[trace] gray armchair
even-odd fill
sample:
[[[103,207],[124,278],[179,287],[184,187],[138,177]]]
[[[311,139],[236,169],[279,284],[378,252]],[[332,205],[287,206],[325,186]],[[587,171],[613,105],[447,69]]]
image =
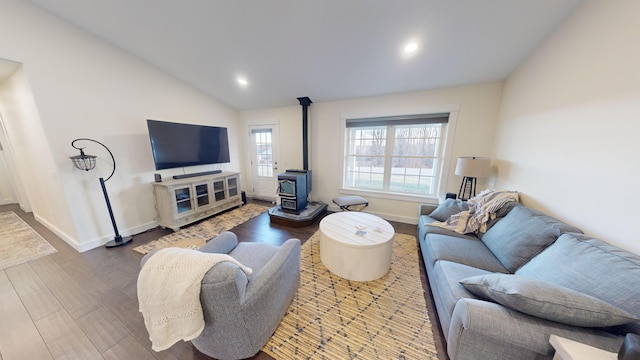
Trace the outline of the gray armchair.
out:
[[[299,286],[300,274],[300,241],[296,239],[288,239],[281,247],[260,243],[238,242],[236,235],[230,232],[224,232],[211,240],[199,250],[210,253],[227,253],[244,265],[253,269],[252,275],[248,276],[236,265],[228,262],[219,263],[210,269],[201,282],[200,300],[202,305],[205,321],[205,328],[198,338],[192,340],[193,345],[204,354],[219,359],[241,359],[253,356],[264,346],[277,327],[294,297]]]

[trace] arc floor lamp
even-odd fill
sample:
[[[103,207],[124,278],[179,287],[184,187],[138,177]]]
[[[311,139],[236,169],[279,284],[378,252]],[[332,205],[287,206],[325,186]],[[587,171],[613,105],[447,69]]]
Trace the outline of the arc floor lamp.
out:
[[[106,188],[105,183],[114,175],[116,167],[115,159],[109,148],[100,142],[92,139],[84,138],[79,138],[72,141],[71,146],[80,151],[80,155],[70,157],[77,169],[88,171],[94,169],[96,165],[96,160],[97,156],[84,154],[83,147],[76,147],[75,144],[78,141],[88,141],[96,143],[100,145],[106,149],[110,156],[112,161],[112,169],[111,173],[106,180],[101,177],[99,179],[112,224],[115,234],[114,239],[109,241],[104,246],[108,248],[124,245],[132,241],[132,236],[123,237],[119,234]]]

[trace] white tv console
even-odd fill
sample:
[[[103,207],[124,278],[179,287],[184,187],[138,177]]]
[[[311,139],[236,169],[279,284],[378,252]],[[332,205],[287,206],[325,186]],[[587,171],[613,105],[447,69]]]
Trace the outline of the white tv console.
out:
[[[239,174],[235,172],[223,172],[218,174],[199,176],[153,183],[159,225],[177,231],[183,226],[234,207],[242,205],[242,201]]]

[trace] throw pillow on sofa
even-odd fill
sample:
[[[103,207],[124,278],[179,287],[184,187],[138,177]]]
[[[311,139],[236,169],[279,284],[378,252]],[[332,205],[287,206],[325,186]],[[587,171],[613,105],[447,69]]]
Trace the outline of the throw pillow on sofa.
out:
[[[498,303],[504,306],[526,314],[545,319],[570,325],[588,327],[603,327],[619,325],[637,321],[638,318],[627,312],[597,298],[548,282],[522,276],[506,274],[491,274],[471,277],[459,281],[468,291],[482,299]]]
[[[515,206],[508,214],[489,229],[481,239],[491,251],[510,272],[515,272],[520,266],[539,253],[552,243],[564,232],[577,232],[581,234],[581,230],[535,210],[522,206]]]
[[[444,222],[448,219],[453,215],[469,209],[467,202],[457,199],[447,199],[439,205],[436,209],[429,214],[429,216],[438,221]]]

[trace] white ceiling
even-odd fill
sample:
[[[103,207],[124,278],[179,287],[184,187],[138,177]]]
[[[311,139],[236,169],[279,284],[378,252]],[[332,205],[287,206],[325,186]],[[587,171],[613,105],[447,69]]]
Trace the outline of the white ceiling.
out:
[[[308,96],[315,102],[320,102],[504,80],[583,0],[272,0],[29,0],[37,5],[115,45],[239,110],[296,105],[297,97]],[[401,49],[410,40],[419,42],[419,50],[411,57],[402,56]],[[250,84],[243,89],[236,81],[238,75],[245,76]]]

